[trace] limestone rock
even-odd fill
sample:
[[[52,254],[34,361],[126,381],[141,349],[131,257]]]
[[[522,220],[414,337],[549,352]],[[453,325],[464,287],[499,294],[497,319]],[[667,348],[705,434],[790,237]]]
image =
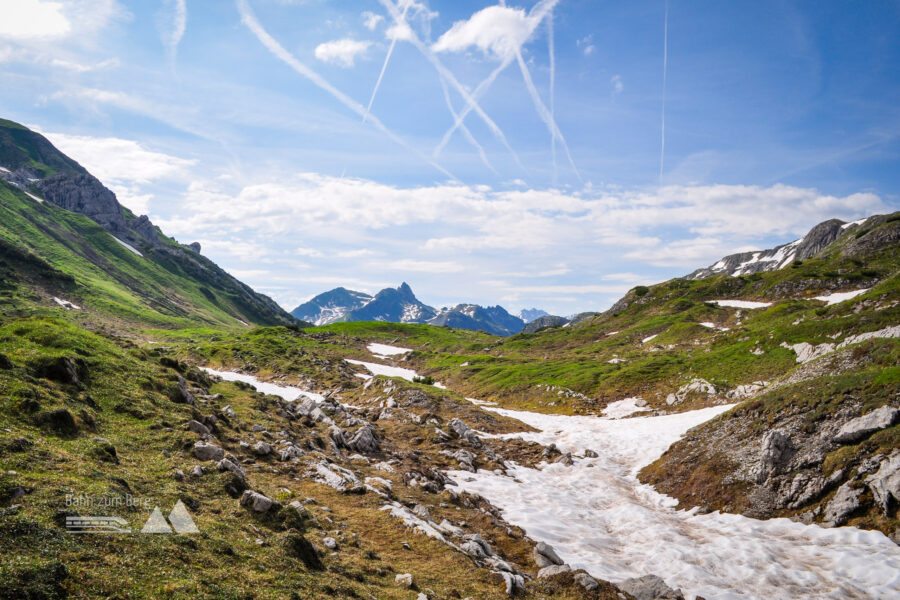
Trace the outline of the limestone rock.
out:
[[[543,542],[539,542],[533,550],[533,557],[537,565],[542,568],[555,565],[561,565],[565,562],[558,556],[553,547]]]
[[[860,417],[854,419],[844,424],[838,433],[834,436],[834,441],[838,443],[844,444],[858,441],[877,431],[888,427],[900,420],[900,409],[887,406],[883,406]]]
[[[650,574],[639,578],[631,578],[621,583],[618,587],[623,591],[633,596],[637,600],[684,600],[684,596],[680,590],[674,590],[667,585],[663,579],[655,575]]]

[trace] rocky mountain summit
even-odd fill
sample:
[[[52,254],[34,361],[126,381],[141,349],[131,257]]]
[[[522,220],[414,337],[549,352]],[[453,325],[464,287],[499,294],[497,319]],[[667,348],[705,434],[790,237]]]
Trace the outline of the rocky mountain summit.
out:
[[[522,318],[510,314],[501,306],[484,307],[473,304],[459,304],[453,307],[438,309],[425,304],[418,299],[409,285],[404,282],[397,288],[386,288],[374,296],[340,287],[321,294],[291,311],[293,317],[319,325],[340,322],[375,321],[403,323],[416,323],[486,332],[493,335],[508,336],[521,332],[525,324]]]

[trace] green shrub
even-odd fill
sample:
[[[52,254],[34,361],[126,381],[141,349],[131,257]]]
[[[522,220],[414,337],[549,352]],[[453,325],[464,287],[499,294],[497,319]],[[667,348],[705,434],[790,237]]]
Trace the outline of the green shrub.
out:
[[[415,376],[412,381],[415,383],[419,383],[427,385],[433,385],[436,381],[430,376]]]
[[[638,286],[634,288],[634,290],[635,296],[640,297],[642,297],[648,294],[650,290],[647,286]]]

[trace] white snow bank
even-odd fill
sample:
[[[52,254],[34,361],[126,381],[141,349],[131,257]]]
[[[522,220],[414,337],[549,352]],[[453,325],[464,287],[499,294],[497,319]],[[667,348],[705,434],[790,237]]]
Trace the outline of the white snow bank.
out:
[[[639,397],[633,397],[610,403],[602,410],[602,414],[608,418],[617,419],[639,412],[650,410],[644,402],[644,406],[638,406],[637,402],[643,400]]]
[[[401,355],[412,351],[412,349],[377,343],[371,343],[366,347],[372,354],[386,356]]]
[[[709,303],[716,304],[720,306],[726,307],[748,309],[755,309],[768,307],[773,304],[770,302],[747,301],[739,300],[710,300]]]
[[[653,340],[654,339],[658,336],[658,334],[654,334],[652,335],[647,337],[643,339],[641,343],[646,343]]]
[[[69,310],[81,310],[81,307],[71,302],[54,296],[52,299],[57,304]]]
[[[716,327],[714,323],[710,322],[700,322],[699,325],[709,328],[714,328]]]
[[[275,395],[280,397],[287,401],[294,401],[301,397],[309,398],[318,401],[324,400],[324,396],[320,394],[309,392],[293,386],[283,386],[271,383],[261,381],[257,378],[251,375],[227,371],[220,371],[205,367],[200,367],[207,373],[217,376],[226,381],[239,381],[250,384],[258,391],[264,394]]]
[[[507,470],[508,476],[460,471],[448,472],[461,488],[481,495],[502,509],[506,520],[525,529],[530,538],[551,544],[573,569],[584,568],[594,576],[616,582],[650,573],[661,575],[671,587],[680,587],[688,597],[696,594],[711,599],[900,598],[900,548],[881,533],[846,527],[827,529],[780,519],[760,521],[737,515],[674,510],[675,501],[638,482],[634,473],[660,455],[687,430],[729,409],[728,405],[672,415],[615,420],[593,417],[574,417],[492,409],[501,414],[517,418],[542,431],[512,435],[546,444],[555,443],[562,450],[581,454],[587,447],[599,453],[598,459],[576,459],[573,467],[549,463],[539,470],[516,466]]]
[[[373,363],[349,359],[345,359],[346,362],[364,367],[374,375],[382,375],[390,377],[399,377],[411,381],[417,375],[414,370]]]
[[[131,245],[118,238],[114,236],[110,236],[116,241],[127,249],[133,253],[138,256],[143,257],[143,254]]]
[[[832,305],[838,303],[848,300],[867,292],[870,288],[865,288],[863,289],[855,290],[847,292],[841,292],[815,297],[812,299],[823,301],[828,305]]]
[[[24,192],[27,196],[39,203],[44,203],[44,199],[41,198],[31,193],[26,191],[27,192]]]
[[[859,225],[863,223],[869,219],[867,218],[863,218],[861,219],[847,223],[841,226],[841,229],[845,229],[849,228],[853,226]]]

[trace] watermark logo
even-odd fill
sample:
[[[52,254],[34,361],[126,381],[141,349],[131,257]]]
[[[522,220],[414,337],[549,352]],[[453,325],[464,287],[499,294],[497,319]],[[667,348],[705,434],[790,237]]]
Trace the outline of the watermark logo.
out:
[[[180,498],[176,503],[166,519],[159,507],[155,506],[149,517],[139,532],[143,534],[194,534],[200,532]],[[124,534],[133,533],[127,521],[121,517],[99,516],[67,516],[66,521],[66,528],[70,533],[83,534],[91,533],[108,534]],[[78,505],[97,506],[97,502],[74,502],[66,505]],[[142,500],[140,503],[131,503],[127,506],[150,506]]]

